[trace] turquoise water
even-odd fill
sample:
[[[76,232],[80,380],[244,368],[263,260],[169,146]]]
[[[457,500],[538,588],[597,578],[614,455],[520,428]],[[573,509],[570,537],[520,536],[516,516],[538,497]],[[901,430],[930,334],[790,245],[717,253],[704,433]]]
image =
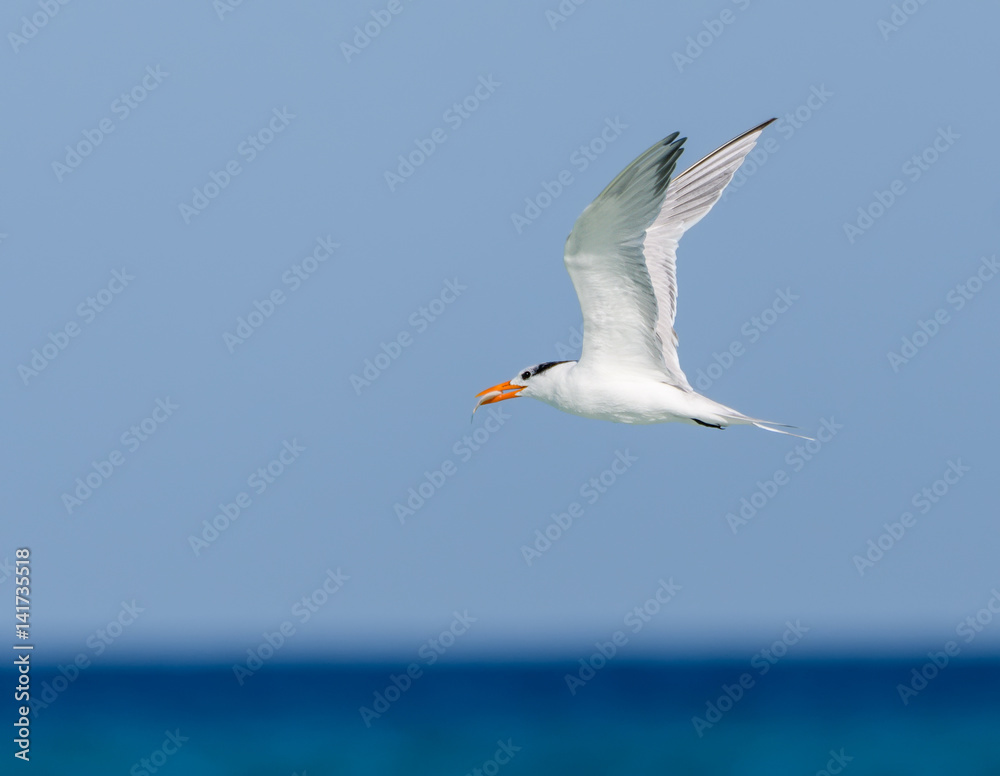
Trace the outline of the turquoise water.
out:
[[[918,662],[791,662],[786,660],[762,674],[743,663],[692,663],[608,664],[571,694],[564,677],[580,664],[431,666],[415,678],[406,676],[406,666],[265,666],[239,684],[230,667],[86,670],[71,682],[55,681],[59,673],[38,669],[32,675],[34,695],[50,701],[32,720],[31,763],[27,768],[8,754],[0,772],[67,775],[224,774],[267,775],[382,774],[505,774],[818,774],[1000,774],[1000,662],[950,664],[903,704],[897,686],[910,680]],[[711,727],[695,726],[692,717],[715,721]]]

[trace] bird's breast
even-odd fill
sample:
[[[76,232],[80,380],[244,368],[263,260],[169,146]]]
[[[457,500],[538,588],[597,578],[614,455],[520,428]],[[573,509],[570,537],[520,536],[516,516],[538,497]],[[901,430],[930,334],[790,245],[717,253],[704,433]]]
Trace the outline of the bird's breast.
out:
[[[645,424],[667,422],[679,419],[683,412],[685,392],[663,381],[663,377],[658,375],[636,374],[618,374],[574,369],[553,394],[546,401],[560,410],[585,417],[629,424]]]

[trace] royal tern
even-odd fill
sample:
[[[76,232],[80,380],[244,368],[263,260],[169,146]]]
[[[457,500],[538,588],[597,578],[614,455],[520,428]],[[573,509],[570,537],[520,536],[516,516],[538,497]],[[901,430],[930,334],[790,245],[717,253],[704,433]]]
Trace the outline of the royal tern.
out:
[[[564,260],[581,304],[584,333],[580,360],[547,362],[521,369],[513,379],[481,391],[475,410],[481,406],[521,396],[538,399],[568,413],[596,419],[633,424],[684,422],[719,429],[732,425],[752,425],[774,432],[799,436],[772,426],[789,426],[753,418],[693,391],[680,366],[674,324],[677,297],[676,248],[684,232],[706,216],[772,119],[727,142],[676,177],[672,177],[684,140],[675,132],[649,148],[620,173],[579,216],[565,244]]]

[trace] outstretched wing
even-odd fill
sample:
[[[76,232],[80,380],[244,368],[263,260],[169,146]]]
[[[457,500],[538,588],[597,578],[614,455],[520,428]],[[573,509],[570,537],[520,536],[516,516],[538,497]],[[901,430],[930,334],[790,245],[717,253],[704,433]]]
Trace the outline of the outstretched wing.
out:
[[[584,341],[580,365],[658,372],[679,389],[692,390],[679,364],[673,323],[676,315],[676,249],[681,236],[711,209],[770,120],[725,144],[671,180],[684,138],[676,141],[676,132],[641,154],[586,208],[576,222],[566,244],[564,260],[580,301],[584,324]]]

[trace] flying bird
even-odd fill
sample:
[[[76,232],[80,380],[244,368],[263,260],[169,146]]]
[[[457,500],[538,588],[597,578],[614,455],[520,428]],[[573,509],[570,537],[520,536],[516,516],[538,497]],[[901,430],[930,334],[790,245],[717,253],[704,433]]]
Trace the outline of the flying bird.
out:
[[[720,429],[733,425],[753,425],[769,431],[797,436],[774,426],[791,426],[753,418],[695,392],[680,367],[674,323],[677,304],[676,249],[683,234],[704,217],[715,204],[771,119],[726,143],[677,176],[673,174],[685,140],[675,132],[649,148],[624,169],[579,216],[565,244],[564,261],[576,291],[583,315],[583,349],[579,361],[545,362],[521,369],[512,379],[482,391],[473,413],[481,406],[521,396],[541,400],[565,412],[596,419],[633,424],[682,422]]]

